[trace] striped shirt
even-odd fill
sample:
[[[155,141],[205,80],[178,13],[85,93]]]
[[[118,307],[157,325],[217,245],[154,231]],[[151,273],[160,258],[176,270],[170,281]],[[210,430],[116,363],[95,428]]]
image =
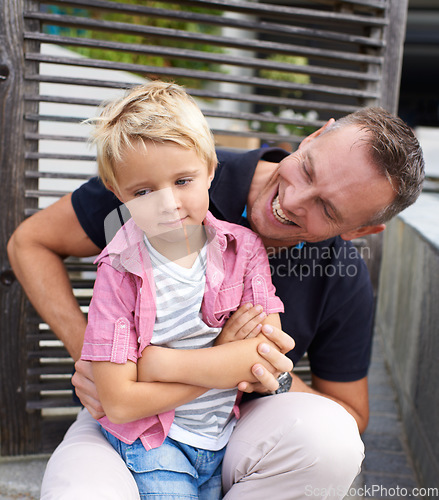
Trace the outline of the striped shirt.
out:
[[[156,290],[156,317],[151,344],[170,348],[189,349],[212,347],[221,329],[207,326],[201,316],[201,305],[205,289],[207,249],[205,244],[190,270],[169,260],[154,249],[145,238],[151,261]],[[227,443],[236,421],[232,411],[237,395],[237,389],[222,390],[211,389],[193,401],[176,408],[174,420],[169,432],[170,437],[195,447],[216,450],[223,448]]]

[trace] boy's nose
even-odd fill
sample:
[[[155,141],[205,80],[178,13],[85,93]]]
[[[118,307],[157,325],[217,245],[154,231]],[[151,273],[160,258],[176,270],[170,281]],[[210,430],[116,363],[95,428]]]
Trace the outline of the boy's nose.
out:
[[[172,213],[178,210],[179,206],[178,204],[178,200],[175,195],[175,194],[171,188],[164,188],[156,192],[157,198],[156,202],[158,206],[160,211],[164,213]]]

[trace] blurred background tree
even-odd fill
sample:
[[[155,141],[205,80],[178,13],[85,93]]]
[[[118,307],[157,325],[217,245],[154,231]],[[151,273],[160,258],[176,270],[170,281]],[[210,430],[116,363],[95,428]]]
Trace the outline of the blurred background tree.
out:
[[[220,34],[221,29],[214,25],[198,23],[191,21],[136,14],[118,13],[91,8],[80,8],[46,4],[41,7],[47,13],[83,17],[100,21],[109,21],[127,24],[127,29],[131,25],[141,25],[167,29],[185,31],[191,33],[204,33],[214,35]],[[96,47],[80,47],[72,45],[69,49],[91,59],[99,59],[150,66],[163,67],[174,67],[197,70],[224,71],[219,64],[150,54],[145,53],[103,49]],[[44,32],[56,35],[94,40],[100,40],[126,44],[169,47],[175,46],[175,42],[159,35],[144,36],[135,34],[106,31],[105,28],[89,30],[81,28],[64,27],[47,24],[44,28]],[[150,0],[119,0],[117,4],[137,5],[154,9],[168,9],[222,16],[222,11],[188,6],[181,6],[173,3]],[[211,44],[196,43],[189,40],[180,42],[180,48],[189,50],[222,53],[222,49]],[[195,80],[191,80],[190,85],[196,88],[200,83]],[[184,79],[180,79],[179,83],[185,85]]]

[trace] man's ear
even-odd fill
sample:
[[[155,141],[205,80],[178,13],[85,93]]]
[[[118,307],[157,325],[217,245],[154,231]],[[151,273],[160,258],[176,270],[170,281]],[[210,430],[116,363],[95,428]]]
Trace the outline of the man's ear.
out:
[[[341,239],[348,241],[357,238],[365,236],[369,234],[376,234],[384,231],[386,227],[384,223],[379,225],[364,226],[354,230],[349,231],[340,235]]]
[[[299,149],[311,141],[316,138],[331,125],[336,121],[332,117],[327,123],[317,130],[315,131],[304,139],[302,141],[299,146]]]

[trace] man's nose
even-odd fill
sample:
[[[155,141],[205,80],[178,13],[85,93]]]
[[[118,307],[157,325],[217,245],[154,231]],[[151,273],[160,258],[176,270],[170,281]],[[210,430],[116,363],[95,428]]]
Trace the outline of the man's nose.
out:
[[[299,217],[304,216],[306,212],[309,202],[312,197],[311,189],[309,186],[301,185],[295,185],[290,183],[285,187],[282,202],[283,209],[286,210]]]

